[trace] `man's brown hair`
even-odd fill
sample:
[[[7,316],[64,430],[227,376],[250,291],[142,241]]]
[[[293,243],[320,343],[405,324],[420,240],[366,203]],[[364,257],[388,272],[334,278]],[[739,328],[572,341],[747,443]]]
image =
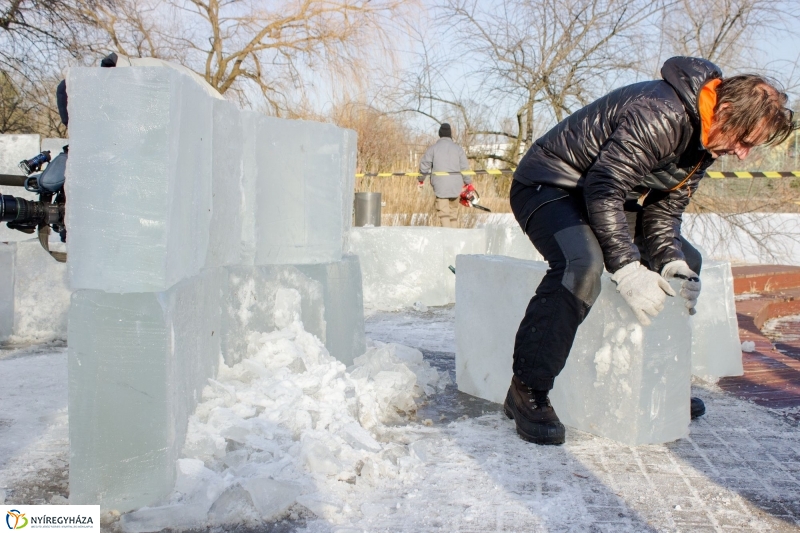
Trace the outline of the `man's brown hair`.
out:
[[[740,140],[744,140],[748,135],[763,127],[767,135],[764,143],[770,145],[780,144],[799,126],[793,122],[793,112],[785,106],[789,99],[777,81],[759,75],[747,74],[723,79],[716,89],[717,99],[715,110],[715,118],[721,122],[720,126],[723,132],[733,132]]]

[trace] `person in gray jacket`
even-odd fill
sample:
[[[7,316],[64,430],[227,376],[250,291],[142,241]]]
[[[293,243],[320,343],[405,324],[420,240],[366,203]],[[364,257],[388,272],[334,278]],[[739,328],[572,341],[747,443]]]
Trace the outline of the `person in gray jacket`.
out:
[[[470,169],[466,155],[463,149],[453,141],[451,128],[448,123],[442,123],[439,130],[439,140],[426,151],[420,162],[419,170],[422,175],[418,178],[419,188],[423,185],[427,174],[445,172],[451,173],[447,175],[431,175],[431,182],[436,197],[435,207],[442,227],[458,227],[457,212],[459,199],[463,186],[471,183],[471,176],[459,173]]]

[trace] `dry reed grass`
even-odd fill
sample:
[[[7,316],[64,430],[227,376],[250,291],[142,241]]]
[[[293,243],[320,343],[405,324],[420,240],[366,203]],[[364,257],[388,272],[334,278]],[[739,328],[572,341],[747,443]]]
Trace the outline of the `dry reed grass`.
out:
[[[438,227],[439,223],[435,214],[434,203],[435,197],[430,182],[426,180],[424,187],[419,191],[416,178],[409,176],[393,176],[389,177],[356,177],[356,192],[380,192],[383,205],[381,221],[382,225],[425,226],[432,225]],[[473,183],[480,196],[482,205],[490,209],[494,213],[510,212],[508,197],[512,179],[510,175],[496,176],[480,175],[473,177]],[[487,213],[477,209],[459,206],[460,228],[471,228],[486,218]]]

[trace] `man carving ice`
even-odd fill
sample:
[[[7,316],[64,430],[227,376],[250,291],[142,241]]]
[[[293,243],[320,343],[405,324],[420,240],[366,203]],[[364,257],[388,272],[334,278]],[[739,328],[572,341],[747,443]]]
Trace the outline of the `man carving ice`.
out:
[[[723,78],[719,68],[705,59],[677,57],[667,60],[661,69],[662,80],[638,83],[614,91],[567,117],[533,144],[517,167],[510,193],[510,205],[517,220],[550,267],[527,308],[515,339],[512,382],[504,405],[506,414],[515,420],[517,432],[523,439],[540,444],[563,444],[566,433],[547,397],[564,365],[578,329],[600,292],[600,277],[605,265],[620,293],[644,326],[663,309],[666,296],[676,296],[667,279],[683,278],[680,294],[692,314],[700,291],[701,254],[681,236],[681,216],[709,165],[720,155],[732,154],[743,160],[755,145],[780,143],[793,132],[792,113],[785,107],[787,98],[774,81],[752,75]],[[692,418],[706,412],[701,400],[692,398]]]

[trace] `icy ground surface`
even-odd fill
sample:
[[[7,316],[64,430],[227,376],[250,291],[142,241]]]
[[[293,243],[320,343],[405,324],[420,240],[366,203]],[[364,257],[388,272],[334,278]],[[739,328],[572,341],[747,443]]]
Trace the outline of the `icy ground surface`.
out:
[[[316,472],[289,469],[298,485],[315,486],[314,498],[300,498],[282,521],[210,528],[214,531],[306,531],[311,532],[416,531],[615,531],[798,531],[800,527],[800,433],[779,413],[737,399],[708,384],[697,383],[693,391],[706,401],[708,415],[692,423],[690,438],[666,445],[631,448],[569,429],[564,447],[537,447],[520,440],[497,406],[458,393],[452,385],[424,399],[416,415],[397,423],[375,422],[381,447],[396,451],[397,470],[380,475],[380,455],[354,479],[318,473],[326,465],[312,465]],[[62,347],[45,346],[0,352],[0,369],[6,385],[0,389],[1,418],[9,421],[0,426],[0,441],[12,434],[19,445],[0,447],[0,503],[6,491],[5,501],[27,503],[61,502],[66,495],[67,422],[66,417],[66,356]],[[371,315],[367,321],[367,335],[377,341],[399,343],[418,348],[433,367],[451,373],[454,366],[453,307]],[[370,454],[371,440],[351,434],[351,443],[361,442],[359,453]],[[239,491],[242,515],[252,511]],[[262,349],[272,341],[262,338],[254,345]],[[246,402],[236,402],[229,409],[240,410]],[[302,447],[313,433],[296,440]],[[118,522],[106,526],[107,531],[119,529]]]

